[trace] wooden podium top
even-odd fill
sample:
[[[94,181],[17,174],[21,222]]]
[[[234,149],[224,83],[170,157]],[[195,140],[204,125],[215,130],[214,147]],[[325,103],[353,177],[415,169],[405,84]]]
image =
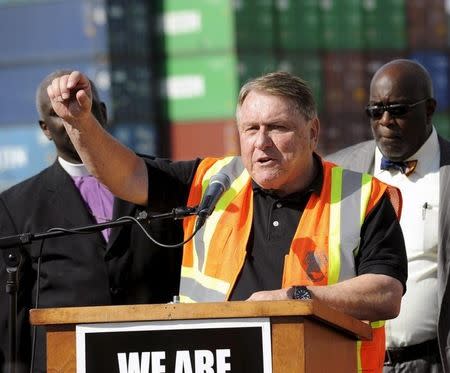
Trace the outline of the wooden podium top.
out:
[[[67,307],[30,310],[30,321],[32,325],[58,325],[71,324],[142,321],[180,320],[231,318],[269,317],[293,317],[297,316],[310,317],[325,323],[333,327],[344,331],[360,339],[371,339],[371,327],[366,323],[330,308],[317,300],[307,300],[303,301],[293,300],[285,301],[235,301],[215,303],[193,303],[134,305],[79,307]]]

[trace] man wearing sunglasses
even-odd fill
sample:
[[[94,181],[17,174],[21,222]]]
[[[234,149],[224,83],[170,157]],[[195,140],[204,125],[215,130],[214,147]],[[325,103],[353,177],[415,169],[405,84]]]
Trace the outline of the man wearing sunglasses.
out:
[[[449,202],[450,168],[450,143],[439,136],[432,124],[432,117],[436,107],[431,78],[423,66],[411,60],[394,60],[384,65],[375,73],[370,86],[370,99],[365,111],[370,119],[374,140],[357,144],[326,157],[330,161],[359,172],[368,172],[385,182],[398,187],[402,191],[403,205],[401,223],[408,255],[408,272],[407,291],[403,298],[400,315],[387,323],[387,348],[384,372],[450,372],[450,314],[449,310],[450,294],[449,284],[450,252],[450,207]]]

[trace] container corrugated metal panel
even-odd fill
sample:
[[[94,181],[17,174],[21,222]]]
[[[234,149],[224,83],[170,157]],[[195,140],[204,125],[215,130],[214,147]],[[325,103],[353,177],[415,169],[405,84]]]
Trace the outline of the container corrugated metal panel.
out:
[[[38,86],[42,79],[52,72],[59,69],[77,69],[87,74],[96,84],[99,90],[100,97],[110,108],[110,102],[109,91],[110,87],[109,68],[107,61],[103,60],[88,60],[56,61],[51,63],[22,65],[16,66],[4,66],[0,68],[0,86],[10,88],[0,90],[0,101],[2,104],[2,110],[0,110],[0,125],[20,124],[29,123],[37,123],[38,118],[35,107],[35,93]]]
[[[365,40],[365,46],[369,49],[402,49],[407,47],[406,26],[406,7],[405,0],[363,0],[363,16],[364,22],[362,28]]]
[[[178,121],[234,117],[236,101],[238,90],[238,80],[237,59],[235,54],[230,54],[172,58],[162,62],[166,64],[166,75],[162,82],[162,93],[166,100],[167,111],[170,120]]]
[[[328,113],[358,113],[362,111],[367,101],[367,94],[365,77],[366,77],[365,71],[366,67],[364,56],[362,53],[351,52],[341,53],[330,53],[323,55],[323,70],[324,78],[323,82],[324,88],[324,106]]]
[[[213,50],[218,51],[231,50],[235,48],[234,39],[234,17],[231,2],[226,0],[165,0],[162,6],[162,12],[159,16],[157,27],[157,31],[162,39],[161,43],[164,47],[165,51],[168,55],[192,53],[200,53]]]
[[[407,0],[408,34],[409,46],[414,49],[433,48],[442,48],[448,46],[448,15],[445,9],[445,2],[442,0]]]
[[[211,55],[201,55],[186,57],[171,57],[165,61],[166,66],[162,80],[162,93],[165,98],[165,105],[167,109],[168,119],[176,121],[205,120],[234,117],[235,113],[237,98],[240,86],[249,80],[278,69],[273,53],[266,53],[244,53],[240,54],[230,53]]]
[[[108,44],[106,32],[106,16],[103,2],[99,0],[86,0],[80,1],[64,0],[14,5],[4,5],[0,7],[0,63],[15,63],[25,60],[44,60],[51,61],[55,59],[90,58],[96,55],[106,53]]]
[[[131,122],[150,121],[154,119],[155,111],[155,98],[156,94],[154,84],[151,83],[155,78],[145,61],[127,60],[114,61],[110,66],[111,74],[111,104],[112,102],[111,118],[114,123],[124,123]]]
[[[364,40],[362,34],[362,25],[363,19],[361,0],[319,0],[321,14],[322,26],[322,47],[328,50],[345,49],[359,49],[364,47]]]
[[[189,55],[209,53],[220,53],[229,52],[237,49],[244,50],[256,50],[268,48],[272,48],[275,42],[274,35],[273,5],[272,0],[240,0],[236,1],[222,0],[165,0],[157,24],[157,29],[160,39],[159,45],[163,46],[163,52],[169,56],[180,55]]]
[[[449,88],[450,90],[449,61],[449,57],[448,53],[429,51],[417,51],[410,55],[410,58],[419,62],[427,69],[432,79],[434,90],[434,95],[437,102],[437,111],[445,111],[449,109],[450,105]]]
[[[323,155],[329,154],[331,153],[362,141],[372,139],[371,127],[368,118],[362,113],[349,113],[335,114],[329,113],[321,116],[321,129],[318,152]]]
[[[56,154],[54,144],[47,139],[37,123],[21,126],[9,126],[0,128],[0,191],[1,191],[15,184],[40,171],[52,163],[56,158]]]
[[[275,56],[272,52],[260,53],[240,53],[238,56],[238,80],[239,86],[250,80],[256,78],[260,76],[275,71],[277,66]]]
[[[321,47],[321,39],[320,35],[321,29],[321,22],[319,8],[317,0],[305,0],[301,1],[293,0],[275,0],[276,14],[276,18],[279,30],[279,34],[278,47],[287,51],[302,51],[310,49],[317,49]]]
[[[239,154],[239,143],[236,124],[233,119],[222,119],[222,120],[191,122],[179,122],[173,123],[171,127],[172,149],[172,158],[176,160],[183,160],[209,156],[218,157]]]
[[[308,82],[308,84],[312,90],[318,110],[322,110],[323,106],[322,71],[322,61],[319,53],[312,53],[286,53],[281,55],[278,61],[277,70],[289,72],[300,77]]]
[[[113,126],[109,132],[121,142],[135,151],[142,154],[149,154],[154,155],[158,154],[158,148],[157,144],[158,140],[158,130],[155,123],[123,123]]]
[[[234,30],[235,46],[237,50],[246,52],[258,50],[267,50],[273,48],[276,42],[275,38],[274,9],[273,0],[237,0],[232,2],[234,14]]]
[[[151,12],[152,10],[150,2],[146,0],[136,0],[132,1],[122,0],[107,0],[107,12],[109,44],[109,52],[113,61],[117,58],[121,59],[134,57],[138,56],[147,60],[155,47],[152,43],[153,18]]]

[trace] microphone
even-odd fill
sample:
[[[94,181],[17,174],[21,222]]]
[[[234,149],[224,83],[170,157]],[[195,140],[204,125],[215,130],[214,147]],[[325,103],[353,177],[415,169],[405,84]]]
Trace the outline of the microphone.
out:
[[[212,176],[209,183],[201,202],[197,209],[196,215],[198,215],[195,228],[198,229],[203,226],[206,220],[212,213],[218,201],[221,197],[230,187],[231,183],[230,179],[227,175],[222,173],[217,174]]]

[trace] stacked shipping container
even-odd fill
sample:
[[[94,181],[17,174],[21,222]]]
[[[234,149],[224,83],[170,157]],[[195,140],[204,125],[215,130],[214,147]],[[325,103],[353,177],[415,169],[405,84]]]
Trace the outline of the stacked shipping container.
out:
[[[66,0],[64,1],[16,2],[2,2],[0,9],[0,83],[3,88],[0,92],[0,189],[3,189],[40,170],[55,159],[54,147],[43,135],[38,125],[38,117],[36,113],[34,99],[37,86],[46,75],[57,69],[79,69],[86,72],[95,81],[104,100],[109,104],[109,75],[106,55],[107,49],[104,9],[98,0],[77,2]]]
[[[248,79],[273,70],[286,70],[303,77],[312,86],[319,109],[322,126],[320,152],[327,153],[371,137],[369,122],[364,116],[363,109],[368,99],[368,86],[373,73],[384,63],[394,58],[404,57],[418,60],[431,72],[439,107],[434,122],[442,136],[450,136],[449,101],[449,55],[448,16],[444,0],[169,0],[79,0],[49,0],[14,6],[10,4],[0,6],[0,46],[4,52],[0,57],[0,85],[19,87],[11,93],[0,92],[5,109],[0,114],[0,126],[35,123],[33,100],[35,86],[44,75],[56,67],[80,68],[92,77],[103,91],[102,96],[109,104],[113,131],[120,139],[140,152],[167,155],[180,159],[209,155],[217,156],[238,153],[239,147],[234,122],[236,99],[240,85]]]

